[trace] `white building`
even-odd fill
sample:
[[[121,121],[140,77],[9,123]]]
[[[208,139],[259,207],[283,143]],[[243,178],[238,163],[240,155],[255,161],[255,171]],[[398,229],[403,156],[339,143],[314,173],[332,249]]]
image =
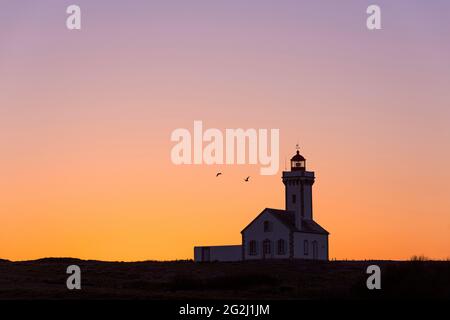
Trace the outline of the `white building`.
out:
[[[282,180],[285,187],[285,210],[266,208],[241,231],[242,237],[242,245],[220,246],[202,246],[194,247],[194,258],[195,262],[214,261],[233,261],[259,259],[305,259],[328,260],[328,232],[313,220],[312,199],[312,186],[315,179],[314,172],[306,170],[306,160],[298,151],[291,160],[291,171],[283,171]]]

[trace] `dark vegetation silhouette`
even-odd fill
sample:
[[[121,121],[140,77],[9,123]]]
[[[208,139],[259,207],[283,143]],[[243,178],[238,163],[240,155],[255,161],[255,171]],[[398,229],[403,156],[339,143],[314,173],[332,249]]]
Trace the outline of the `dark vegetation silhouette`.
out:
[[[450,261],[330,261],[274,260],[221,263],[217,262],[205,263],[195,263],[189,260],[165,262],[150,261],[140,262],[106,262],[65,258],[49,258],[32,261],[14,262],[0,259],[0,299],[195,299],[375,299],[450,299]],[[82,269],[82,288],[79,292],[66,290],[66,267],[75,263]],[[381,290],[367,290],[366,285],[367,276],[366,269],[370,264],[378,264],[382,271]]]

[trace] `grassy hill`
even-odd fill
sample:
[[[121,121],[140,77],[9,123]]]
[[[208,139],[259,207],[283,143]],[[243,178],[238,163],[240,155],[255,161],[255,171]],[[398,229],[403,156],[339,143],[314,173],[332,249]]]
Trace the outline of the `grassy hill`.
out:
[[[342,261],[319,262],[307,261],[278,261],[215,263],[195,263],[191,261],[157,262],[153,261],[141,262],[106,262],[65,258],[49,258],[32,261],[14,262],[0,259],[0,299],[334,299],[422,298],[437,299],[450,299],[450,261]],[[66,287],[66,267],[72,264],[78,265],[82,271],[82,289],[69,291]],[[379,265],[382,271],[381,283],[382,289],[369,291],[366,287],[366,267],[372,264]]]

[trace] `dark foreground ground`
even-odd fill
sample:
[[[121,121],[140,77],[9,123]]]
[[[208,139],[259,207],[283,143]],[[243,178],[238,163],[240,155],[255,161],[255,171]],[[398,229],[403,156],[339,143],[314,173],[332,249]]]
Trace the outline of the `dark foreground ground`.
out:
[[[194,263],[190,261],[168,262],[137,262],[133,263],[88,261],[73,259],[50,258],[33,261],[21,262],[11,262],[0,259],[0,299],[237,299],[360,299],[387,298],[402,299],[409,298],[450,299],[450,261],[332,261],[328,262],[290,261],[241,262],[231,263]],[[366,287],[366,267],[372,263],[380,266],[382,273],[381,281],[382,289],[369,291]],[[69,291],[66,287],[66,267],[72,264],[80,266],[82,273],[81,281],[83,289]]]

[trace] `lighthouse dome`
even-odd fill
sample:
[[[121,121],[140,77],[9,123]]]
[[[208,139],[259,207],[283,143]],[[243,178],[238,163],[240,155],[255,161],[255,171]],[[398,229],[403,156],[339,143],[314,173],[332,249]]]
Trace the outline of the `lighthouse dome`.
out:
[[[295,155],[291,158],[291,171],[304,171],[306,167],[305,165],[306,161],[306,159],[300,154],[298,150],[297,150]]]

